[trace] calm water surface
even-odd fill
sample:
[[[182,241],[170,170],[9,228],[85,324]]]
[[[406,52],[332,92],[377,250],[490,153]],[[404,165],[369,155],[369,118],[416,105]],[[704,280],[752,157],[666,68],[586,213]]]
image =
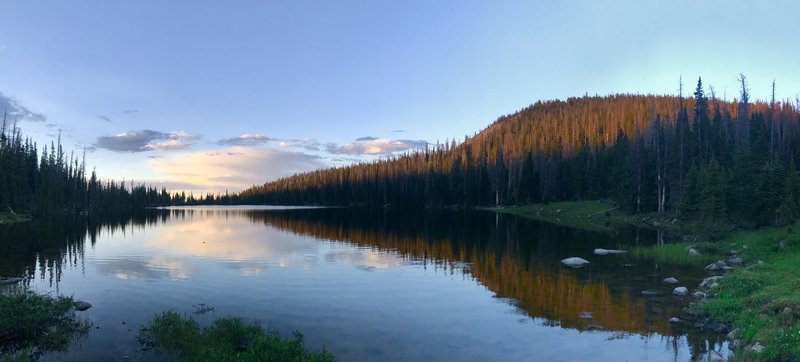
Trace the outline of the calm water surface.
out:
[[[204,325],[216,317],[234,315],[261,322],[264,327],[287,336],[295,329],[303,332],[309,348],[327,348],[341,361],[423,361],[608,361],[645,360],[662,361],[704,359],[709,348],[728,355],[721,336],[694,328],[691,322],[671,326],[667,319],[673,316],[688,318],[682,310],[690,299],[670,295],[672,288],[660,282],[671,275],[693,290],[704,277],[695,267],[657,264],[624,256],[594,256],[593,248],[621,248],[655,243],[655,233],[633,230],[613,235],[586,232],[485,212],[408,213],[343,209],[286,209],[239,207],[156,209],[134,215],[45,220],[0,228],[0,275],[24,275],[29,288],[44,293],[51,291],[90,301],[95,306],[82,314],[98,326],[66,352],[46,355],[44,360],[157,360],[165,358],[150,351],[140,352],[135,335],[154,315],[170,308],[191,315],[197,303],[214,306],[214,313],[194,316]],[[558,260],[577,255],[593,262],[582,269],[564,268]],[[639,294],[644,289],[658,290],[660,296],[645,298]]]

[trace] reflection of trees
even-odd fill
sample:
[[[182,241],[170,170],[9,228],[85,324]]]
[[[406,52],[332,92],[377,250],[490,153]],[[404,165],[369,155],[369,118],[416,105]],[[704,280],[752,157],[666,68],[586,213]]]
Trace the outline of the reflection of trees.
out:
[[[675,334],[664,315],[682,315],[681,306],[670,300],[646,299],[639,296],[640,290],[631,288],[628,284],[629,280],[600,270],[591,271],[566,269],[557,264],[558,256],[568,254],[568,249],[578,243],[558,242],[565,240],[583,240],[600,237],[596,234],[508,217],[489,215],[482,213],[418,213],[370,212],[342,209],[322,209],[273,212],[251,211],[246,214],[254,222],[262,223],[284,230],[317,238],[351,243],[380,250],[394,251],[428,265],[446,268],[460,268],[502,298],[507,298],[525,313],[533,317],[543,317],[553,324],[584,330],[598,328],[621,331],[647,336],[654,332],[667,337]],[[691,349],[697,353],[705,351],[708,335],[698,331],[686,331]],[[593,319],[581,318],[582,311],[592,311]],[[659,310],[657,321],[652,315],[653,310]],[[677,343],[676,337],[669,343]]]
[[[170,213],[156,210],[149,210],[136,213],[105,214],[51,218],[38,218],[30,222],[14,224],[0,227],[0,276],[24,276],[31,279],[37,274],[42,280],[46,279],[51,286],[58,287],[64,268],[82,266],[86,239],[90,240],[90,245],[94,246],[98,237],[104,234],[111,235],[131,232],[135,229],[153,225],[167,220]]]
[[[180,209],[176,210],[149,210],[131,215],[107,215],[37,220],[33,222],[0,227],[0,276],[37,276],[57,287],[64,267],[82,267],[86,240],[93,246],[104,235],[126,234],[173,220],[210,217],[219,219],[245,217],[256,223],[319,239],[345,242],[377,250],[395,252],[429,267],[463,271],[491,290],[500,298],[506,298],[528,316],[545,318],[549,324],[582,330],[589,330],[598,327],[646,336],[655,331],[677,343],[677,337],[686,333],[690,349],[696,354],[707,350],[707,343],[718,343],[718,337],[693,330],[673,331],[667,321],[669,315],[683,315],[679,305],[668,301],[639,297],[640,289],[631,288],[630,280],[600,268],[576,270],[562,268],[557,262],[564,255],[579,255],[587,246],[581,242],[562,242],[566,240],[595,240],[606,236],[506,216],[472,212],[432,212],[404,213],[381,210],[373,211],[346,209],[332,209],[261,211],[226,209]],[[592,311],[593,319],[579,318],[582,311]]]

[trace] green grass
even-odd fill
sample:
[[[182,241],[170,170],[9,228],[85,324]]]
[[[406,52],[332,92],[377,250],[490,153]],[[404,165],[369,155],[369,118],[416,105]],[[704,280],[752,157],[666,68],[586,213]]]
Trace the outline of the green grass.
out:
[[[497,212],[516,215],[548,222],[564,226],[592,231],[609,232],[614,231],[610,224],[618,221],[620,214],[616,213],[619,209],[609,211],[607,214],[606,211],[616,207],[613,202],[606,200],[594,200],[592,201],[580,201],[558,202],[554,203],[504,207],[487,209]]]
[[[141,344],[169,354],[173,357],[188,361],[334,361],[333,355],[326,351],[308,351],[303,347],[303,335],[296,331],[292,338],[282,338],[274,333],[267,333],[258,324],[246,323],[241,319],[232,317],[215,320],[209,328],[201,328],[195,320],[180,315],[172,310],[155,317],[151,324],[139,332],[139,339]]]
[[[669,243],[671,244],[644,246],[631,248],[628,254],[638,259],[644,259],[651,260],[662,263],[670,263],[691,264],[700,266],[704,266],[711,262],[719,259],[719,257],[714,256],[715,252],[711,252],[705,244],[700,245],[687,243]],[[689,254],[688,249],[693,246],[696,250],[700,251],[702,255],[698,256]]]
[[[502,213],[511,214],[547,222],[568,227],[599,232],[616,232],[615,226],[622,225],[629,225],[666,230],[677,229],[681,226],[674,217],[668,214],[658,215],[654,213],[630,214],[621,209],[611,200],[591,200],[587,201],[572,201],[491,208],[486,208],[486,210]]]
[[[90,323],[77,318],[72,308],[73,298],[60,296],[41,295],[27,292],[8,294],[0,294],[0,361],[23,361],[35,359],[45,352],[66,350],[74,339],[87,333],[90,327]]]
[[[0,225],[4,225],[30,221],[31,217],[25,214],[12,214],[8,212],[0,212]]]
[[[700,304],[698,308],[717,320],[728,323],[740,330],[737,336],[744,344],[759,343],[766,348],[761,354],[745,351],[736,354],[736,359],[774,360],[800,360],[800,235],[794,231],[799,225],[789,227],[775,227],[731,234],[718,243],[721,249],[737,250],[745,262],[746,266],[729,273],[721,280],[713,298],[707,300]],[[781,250],[778,246],[782,239],[786,248]]]

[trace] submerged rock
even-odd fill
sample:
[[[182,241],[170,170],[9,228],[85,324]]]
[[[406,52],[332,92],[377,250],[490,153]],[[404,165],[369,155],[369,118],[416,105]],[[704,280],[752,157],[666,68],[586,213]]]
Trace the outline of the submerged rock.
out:
[[[677,287],[673,289],[673,294],[679,296],[684,296],[688,294],[689,292],[687,288],[685,287]]]
[[[680,319],[676,317],[673,317],[669,319],[669,322],[672,323],[679,323],[680,321]]]
[[[599,255],[610,255],[626,253],[628,251],[620,250],[608,249],[596,248],[598,249],[594,249],[594,254]]]
[[[73,305],[77,311],[83,311],[87,310],[92,307],[92,304],[88,302],[79,300],[80,301],[77,301],[73,302]]]
[[[24,278],[18,277],[0,277],[0,285],[15,284],[20,282],[24,280]]]
[[[679,282],[676,278],[672,277],[668,277],[663,280],[664,283],[674,285],[674,284],[678,284]]]
[[[590,263],[590,262],[582,258],[578,257],[571,257],[563,259],[560,261],[567,266],[575,268],[579,268],[585,266],[585,265]]]
[[[657,295],[657,292],[648,290],[645,290],[641,292],[642,297],[643,296],[653,296]]]

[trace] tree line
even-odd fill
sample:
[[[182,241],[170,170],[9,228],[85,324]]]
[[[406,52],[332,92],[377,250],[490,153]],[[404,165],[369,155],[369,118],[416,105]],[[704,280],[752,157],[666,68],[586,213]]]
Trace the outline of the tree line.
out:
[[[177,195],[171,195],[165,188],[159,189],[141,184],[135,185],[112,180],[100,181],[94,171],[87,175],[85,157],[76,157],[72,151],[68,156],[63,149],[59,136],[59,140],[41,148],[28,137],[23,138],[21,130],[15,124],[9,124],[4,116],[0,137],[0,212],[21,212],[39,215],[125,210],[153,206],[164,206],[180,202]]]
[[[800,216],[800,190],[795,161],[800,150],[800,115],[797,102],[775,100],[774,93],[770,101],[751,101],[746,77],[739,75],[740,97],[731,101],[719,99],[710,87],[708,95],[699,77],[693,94],[685,97],[682,82],[678,96],[620,94],[608,96],[589,96],[538,102],[515,113],[501,117],[487,128],[459,143],[452,141],[419,151],[378,161],[301,173],[249,188],[238,195],[240,202],[278,204],[355,205],[422,207],[430,208],[511,205],[568,200],[611,198],[632,212],[668,212],[721,227],[786,224]]]

